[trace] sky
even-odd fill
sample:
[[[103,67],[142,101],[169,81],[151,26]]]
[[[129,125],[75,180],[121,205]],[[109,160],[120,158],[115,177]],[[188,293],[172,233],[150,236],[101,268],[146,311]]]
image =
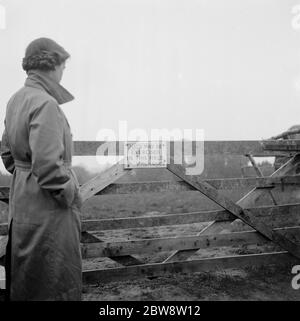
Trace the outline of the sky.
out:
[[[54,39],[71,54],[62,83],[76,97],[74,101],[62,106],[71,126],[74,140],[96,140],[100,129],[106,128],[111,129],[118,135],[119,121],[127,121],[128,131],[139,127],[149,133],[153,129],[204,129],[205,140],[258,140],[271,137],[300,122],[300,23],[297,18],[300,13],[300,0],[101,0],[0,0],[0,20],[5,10],[5,24],[0,21],[0,131],[3,131],[6,104],[11,95],[23,85],[26,76],[21,66],[26,46],[35,38],[46,37]]]

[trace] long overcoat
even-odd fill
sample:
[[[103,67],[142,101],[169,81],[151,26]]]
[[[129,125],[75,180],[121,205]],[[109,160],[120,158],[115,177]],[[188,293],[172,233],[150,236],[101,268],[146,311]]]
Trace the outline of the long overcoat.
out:
[[[6,168],[12,175],[9,208],[9,236],[6,259],[6,269],[7,289],[11,300],[81,300],[81,281],[82,277],[80,243],[80,218],[81,200],[78,181],[75,174],[71,168],[71,161],[73,149],[72,136],[68,121],[59,105],[72,100],[73,96],[59,84],[54,81],[41,71],[29,71],[25,84],[10,100],[7,106],[5,121],[5,129],[3,133],[1,147],[1,157]]]

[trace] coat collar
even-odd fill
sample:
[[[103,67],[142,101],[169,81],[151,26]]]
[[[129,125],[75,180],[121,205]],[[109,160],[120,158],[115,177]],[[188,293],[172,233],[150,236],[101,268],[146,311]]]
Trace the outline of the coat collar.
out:
[[[28,76],[25,82],[25,86],[37,88],[45,90],[46,92],[57,100],[58,104],[63,104],[72,101],[75,97],[69,92],[61,85],[50,78],[47,74],[48,73],[38,70],[31,70],[29,71],[28,72]]]

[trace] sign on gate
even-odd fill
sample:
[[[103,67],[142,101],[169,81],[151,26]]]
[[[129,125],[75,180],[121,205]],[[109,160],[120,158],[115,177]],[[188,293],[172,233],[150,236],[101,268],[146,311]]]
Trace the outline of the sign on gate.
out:
[[[124,151],[124,167],[128,169],[131,168],[156,168],[167,167],[167,147],[166,142],[160,141],[156,142],[153,141],[149,142],[125,142]]]

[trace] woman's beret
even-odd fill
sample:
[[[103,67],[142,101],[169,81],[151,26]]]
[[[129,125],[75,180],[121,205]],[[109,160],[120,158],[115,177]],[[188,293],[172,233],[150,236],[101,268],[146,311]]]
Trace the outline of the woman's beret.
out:
[[[28,71],[34,69],[46,71],[54,70],[56,66],[62,63],[70,57],[70,54],[61,46],[51,39],[47,38],[38,38],[30,43],[26,49],[22,64],[23,69],[27,72]]]

